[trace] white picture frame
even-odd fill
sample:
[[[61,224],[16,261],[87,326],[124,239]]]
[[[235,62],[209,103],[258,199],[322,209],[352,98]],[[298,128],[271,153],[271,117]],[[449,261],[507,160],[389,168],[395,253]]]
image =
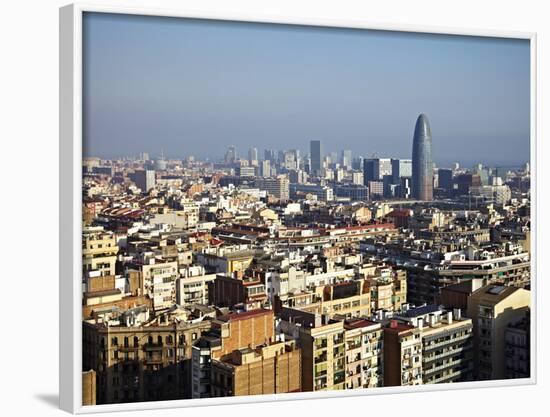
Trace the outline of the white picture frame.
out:
[[[525,32],[503,32],[479,30],[464,30],[457,28],[381,24],[361,20],[315,19],[286,16],[198,13],[183,9],[173,10],[90,5],[83,3],[77,3],[60,8],[60,51],[60,150],[60,219],[60,280],[59,284],[60,312],[60,371],[60,408],[71,413],[87,413],[153,409],[294,400],[417,392],[535,384],[537,380],[536,326],[537,322],[537,271],[536,267],[537,251],[537,179],[534,175],[531,180],[532,218],[531,253],[532,297],[531,330],[531,378],[520,379],[409,387],[405,388],[393,387],[323,392],[310,392],[242,397],[198,399],[88,406],[82,406],[82,366],[81,283],[74,277],[81,277],[81,230],[82,112],[82,18],[84,12],[92,12],[205,19],[350,28],[474,36],[513,38],[529,40],[531,55],[531,100],[530,119],[532,172],[537,172],[536,73],[536,34]]]

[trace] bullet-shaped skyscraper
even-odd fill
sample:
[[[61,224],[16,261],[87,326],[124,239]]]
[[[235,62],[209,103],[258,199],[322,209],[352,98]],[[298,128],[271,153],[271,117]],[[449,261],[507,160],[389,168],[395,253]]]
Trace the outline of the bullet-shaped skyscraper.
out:
[[[433,199],[433,173],[432,150],[432,140],[429,122],[425,114],[420,114],[416,122],[413,140],[412,165],[412,195],[414,199],[428,201]]]

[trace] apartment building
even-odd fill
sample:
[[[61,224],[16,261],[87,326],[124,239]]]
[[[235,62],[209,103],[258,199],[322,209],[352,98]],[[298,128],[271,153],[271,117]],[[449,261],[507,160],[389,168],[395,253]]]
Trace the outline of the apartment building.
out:
[[[399,322],[398,320],[392,319],[388,325],[384,327],[384,386],[399,386],[422,385],[422,346],[421,329],[413,325]]]
[[[446,383],[473,380],[473,328],[471,319],[463,317],[459,308],[449,312],[437,305],[427,305],[409,309],[408,305],[404,305],[403,312],[395,317],[418,328],[421,332],[422,350],[422,374],[423,384]]]
[[[269,194],[271,195],[283,203],[289,199],[289,187],[290,185],[288,177],[284,175],[280,175],[274,178],[256,178],[255,182],[255,186],[261,190],[265,190]]]
[[[242,312],[236,312],[223,315],[212,321],[212,330],[195,343],[192,350],[192,398],[210,398],[214,393],[214,389],[212,375],[214,362],[231,361],[234,351],[245,348],[254,349],[259,346],[275,343],[275,327],[273,311],[261,309]],[[218,385],[216,395],[220,393]]]
[[[316,289],[320,294],[321,299],[319,312],[330,317],[337,315],[347,318],[356,317],[365,317],[370,316],[371,310],[371,296],[369,284],[366,280],[354,280],[352,281],[346,281],[323,286]]]
[[[204,268],[201,266],[190,267],[192,266],[180,270],[180,276],[176,281],[176,301],[178,305],[183,306],[194,304],[198,304],[209,305],[208,286],[216,278],[216,274],[205,274]]]
[[[407,302],[407,274],[405,270],[401,269],[397,269],[393,270],[388,268],[381,271],[377,276],[367,278],[368,284],[370,288],[371,307],[371,311],[385,310],[386,311],[398,311],[403,303]]]
[[[227,307],[232,307],[238,305],[244,307],[248,310],[255,310],[264,307],[267,301],[267,296],[265,284],[259,275],[239,277],[233,277],[218,274],[214,280],[210,281],[208,285],[209,303],[215,305]]]
[[[271,394],[294,392],[301,392],[301,352],[294,341],[289,342],[278,342],[253,348],[247,347],[232,351],[231,358],[220,361],[211,361],[211,389],[212,397]]]
[[[474,327],[474,339],[476,379],[482,380],[495,379],[503,379],[507,377],[506,366],[506,330],[511,323],[521,320],[529,309],[531,296],[529,291],[521,288],[499,285],[489,285],[476,290],[468,299],[468,316],[472,319]]]
[[[192,348],[191,379],[191,386],[192,398],[209,398],[212,396],[211,377],[212,351],[221,349],[221,339],[217,333],[209,333],[201,335],[203,336],[197,341],[196,341]]]
[[[324,315],[283,307],[280,315],[281,319],[278,323],[279,330],[284,334],[297,341],[302,353],[302,390],[307,391],[334,390],[344,389],[346,380],[345,331],[343,321],[331,320],[328,315]]]
[[[507,379],[516,378],[530,378],[530,315],[528,310],[524,317],[518,321],[509,324],[505,331],[505,376]]]
[[[168,262],[155,262],[155,263],[143,265],[141,267],[144,283],[144,291],[152,300],[153,310],[158,311],[168,309],[176,302],[176,281],[178,277],[178,261]]]
[[[82,372],[82,405],[85,406],[92,405],[96,405],[96,373],[93,369],[88,371]]]
[[[190,398],[191,394],[190,368],[191,348],[194,341],[200,338],[201,334],[210,329],[210,321],[204,320],[197,323],[169,323],[162,325],[142,325],[133,327],[121,326],[109,326],[104,323],[83,322],[83,369],[94,370],[97,374],[97,404],[177,399],[178,398]]]
[[[346,351],[346,379],[345,388],[347,389],[380,387],[384,385],[384,364],[383,360],[384,338],[384,332],[380,323],[376,323],[365,319],[349,319],[344,322]]]
[[[116,257],[119,249],[116,240],[115,236],[112,232],[104,230],[103,226],[90,227],[83,227],[82,238],[82,253],[83,277],[90,276],[100,276],[115,275]]]

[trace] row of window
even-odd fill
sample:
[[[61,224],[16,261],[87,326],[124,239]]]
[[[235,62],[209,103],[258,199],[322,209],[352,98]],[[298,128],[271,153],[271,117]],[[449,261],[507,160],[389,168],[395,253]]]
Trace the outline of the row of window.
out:
[[[164,339],[165,344],[170,345],[174,344],[174,339],[172,335],[167,335]],[[123,347],[130,347],[130,337],[123,337]],[[178,336],[178,342],[181,346],[186,342],[186,338],[183,334]],[[116,336],[111,338],[111,346],[119,346],[119,340]],[[139,347],[139,339],[137,336],[133,336],[133,347]],[[156,339],[157,344],[163,344],[163,337],[159,335]],[[148,344],[152,344],[155,343],[155,340],[153,336],[148,336]],[[105,348],[105,338],[101,338],[100,345],[103,348]],[[197,340],[198,334],[196,333],[192,333],[192,340]]]

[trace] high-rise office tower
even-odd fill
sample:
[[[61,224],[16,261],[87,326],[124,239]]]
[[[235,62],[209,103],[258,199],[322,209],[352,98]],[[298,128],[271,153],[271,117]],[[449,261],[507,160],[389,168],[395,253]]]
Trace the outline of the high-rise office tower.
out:
[[[412,173],[412,160],[408,159],[391,159],[392,173],[392,179],[394,184],[400,184],[400,178],[405,177],[411,177]]]
[[[267,160],[274,164],[275,161],[275,152],[274,150],[266,149],[264,151],[264,160]]]
[[[237,152],[235,146],[231,145],[233,146],[229,146],[226,152],[225,157],[225,162],[228,163],[233,163],[236,161],[237,157]]]
[[[249,148],[248,154],[249,160],[249,165],[253,166],[257,166],[258,164],[258,152],[257,148]]]
[[[453,171],[450,169],[439,168],[441,169],[438,169],[439,187],[443,189],[448,192],[452,191],[453,187]]]
[[[322,152],[321,142],[318,140],[310,140],[310,147],[311,169],[311,174],[315,175],[319,174],[321,170]]]
[[[432,151],[432,137],[429,122],[425,114],[420,114],[416,122],[413,140],[412,165],[412,192],[413,198],[420,200],[428,201],[433,199],[433,174]]]
[[[155,188],[156,183],[155,174],[155,170],[136,170],[135,173],[131,174],[131,178],[134,182],[138,188],[140,188],[143,193],[148,193],[151,189]]]
[[[348,170],[352,168],[352,151],[350,150],[342,150],[342,155],[341,162],[343,167]]]
[[[390,159],[386,158],[373,158],[369,159],[364,159],[363,167],[365,186],[368,181],[372,181],[383,180],[383,177],[387,175],[392,175],[392,164]]]
[[[260,176],[265,177],[270,177],[271,175],[271,162],[269,159],[265,159],[267,160],[262,161],[260,165]]]

